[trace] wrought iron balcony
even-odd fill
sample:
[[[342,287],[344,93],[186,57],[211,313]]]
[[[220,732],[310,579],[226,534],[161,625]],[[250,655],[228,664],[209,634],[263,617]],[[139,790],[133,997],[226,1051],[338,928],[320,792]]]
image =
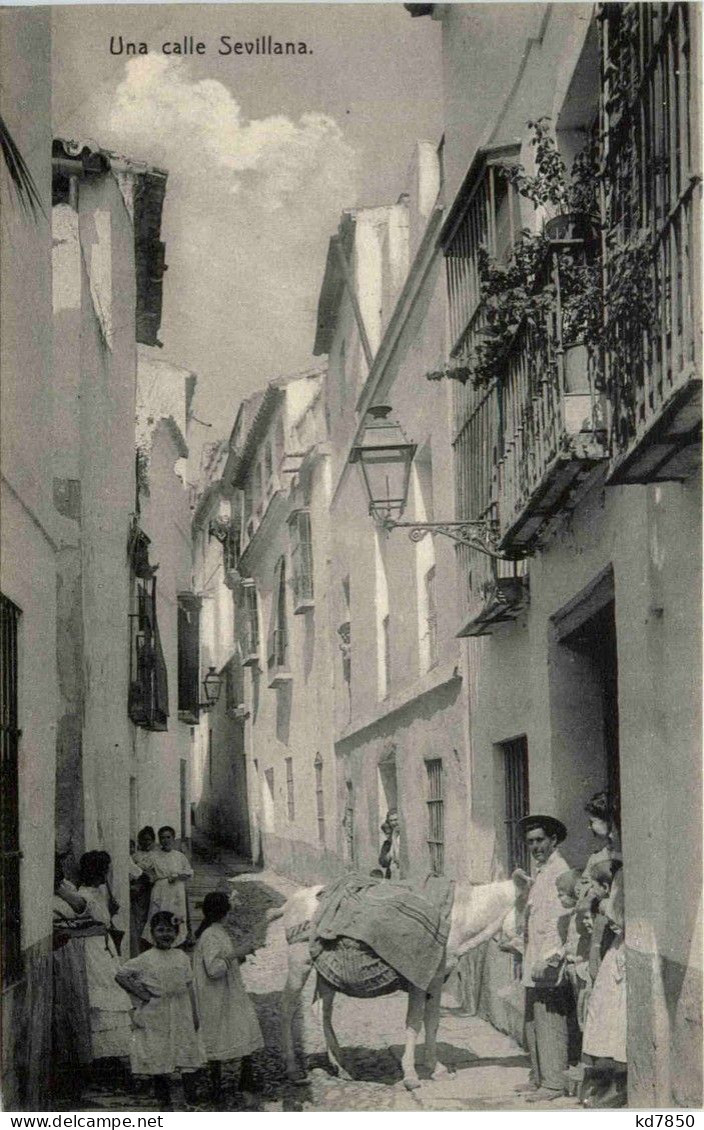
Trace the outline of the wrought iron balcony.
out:
[[[597,371],[584,345],[561,346],[559,337],[540,332],[523,322],[507,354],[504,379],[498,384],[499,412],[502,428],[497,475],[497,496],[499,520],[499,545],[503,550],[520,552],[535,549],[549,530],[553,520],[571,504],[576,489],[608,455],[605,395],[597,388]]]
[[[696,32],[697,14],[692,4],[680,3],[603,5],[600,27],[604,80],[600,105],[607,207],[612,230],[606,253],[608,341],[606,377],[612,407],[610,483],[643,483],[686,479],[700,464],[701,404],[701,120],[690,94],[701,86],[701,53]]]
[[[489,635],[499,626],[513,621],[529,604],[528,565],[526,560],[506,561],[498,560],[481,553],[467,545],[457,545],[457,562],[465,590],[460,594],[463,599],[463,625],[457,635],[461,637]],[[494,520],[496,513],[496,503],[492,503],[485,516],[489,520]]]

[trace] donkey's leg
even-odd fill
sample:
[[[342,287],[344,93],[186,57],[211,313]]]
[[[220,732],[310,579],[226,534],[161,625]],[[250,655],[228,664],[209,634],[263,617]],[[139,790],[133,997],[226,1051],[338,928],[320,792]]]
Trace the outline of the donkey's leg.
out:
[[[415,1063],[415,1049],[423,1022],[425,999],[425,994],[422,990],[411,988],[408,994],[408,1008],[407,1012],[405,1049],[402,1059],[403,1079],[405,1087],[410,1090],[418,1088],[421,1084],[416,1072]]]
[[[425,1063],[433,1080],[446,1077],[449,1073],[446,1067],[437,1063],[437,1034],[439,1023],[442,992],[444,981],[444,961],[436,976],[429,986],[425,1002],[424,1018],[425,1036]]]
[[[332,1025],[332,1015],[335,993],[335,989],[322,978],[318,976],[317,983],[317,991],[322,1003],[323,1030],[325,1039],[328,1062],[333,1071],[340,1079],[351,1080],[352,1076],[345,1070],[342,1064],[342,1053]]]
[[[295,943],[288,946],[288,974],[286,983],[282,993],[280,1006],[282,1047],[287,1077],[293,1082],[305,1083],[307,1074],[297,1065],[293,1037],[293,1020],[300,1003],[301,992],[312,968],[312,963],[307,944]]]

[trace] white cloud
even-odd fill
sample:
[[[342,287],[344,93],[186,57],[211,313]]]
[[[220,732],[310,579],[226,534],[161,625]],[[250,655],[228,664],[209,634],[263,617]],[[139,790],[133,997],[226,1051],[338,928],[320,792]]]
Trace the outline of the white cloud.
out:
[[[303,113],[298,123],[283,115],[245,121],[239,103],[223,83],[212,79],[192,80],[187,63],[150,55],[127,61],[125,78],[118,88],[108,123],[111,134],[124,138],[132,156],[147,154],[152,162],[156,156],[171,170],[192,179],[193,174],[216,177],[217,186],[235,194],[246,190],[253,204],[269,211],[283,206],[311,188],[316,197],[321,179],[328,194],[348,193],[354,170],[354,155],[333,119],[321,113]]]

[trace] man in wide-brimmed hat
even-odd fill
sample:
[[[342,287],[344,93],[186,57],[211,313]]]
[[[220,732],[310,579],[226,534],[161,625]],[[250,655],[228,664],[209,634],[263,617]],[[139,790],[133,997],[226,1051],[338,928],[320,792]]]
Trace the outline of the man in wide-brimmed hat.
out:
[[[568,1064],[568,1033],[567,1018],[571,1003],[568,984],[563,983],[558,964],[548,961],[562,950],[569,915],[560,902],[556,879],[570,867],[557,849],[567,836],[567,830],[562,822],[550,815],[536,814],[523,818],[519,823],[534,864],[534,881],[527,901],[523,947],[523,967],[522,982],[526,990],[525,1010],[526,1036],[531,1061],[530,1088],[525,1101],[549,1103],[565,1094],[565,1074]]]

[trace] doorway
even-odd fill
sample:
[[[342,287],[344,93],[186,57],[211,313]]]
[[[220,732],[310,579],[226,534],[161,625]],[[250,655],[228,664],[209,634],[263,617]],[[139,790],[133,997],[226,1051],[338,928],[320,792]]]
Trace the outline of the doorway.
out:
[[[616,639],[615,602],[611,600],[562,641],[563,645],[584,657],[590,669],[589,674],[597,686],[598,694],[597,702],[601,716],[598,722],[603,744],[604,758],[604,783],[611,799],[619,798],[620,794],[618,692],[618,669]]]
[[[588,829],[584,805],[594,793],[605,790],[613,800],[620,795],[619,722],[618,703],[618,656],[613,574],[609,567],[552,618],[549,648],[550,698],[553,793],[557,813],[568,825],[572,853],[582,850],[586,857],[594,848]]]

